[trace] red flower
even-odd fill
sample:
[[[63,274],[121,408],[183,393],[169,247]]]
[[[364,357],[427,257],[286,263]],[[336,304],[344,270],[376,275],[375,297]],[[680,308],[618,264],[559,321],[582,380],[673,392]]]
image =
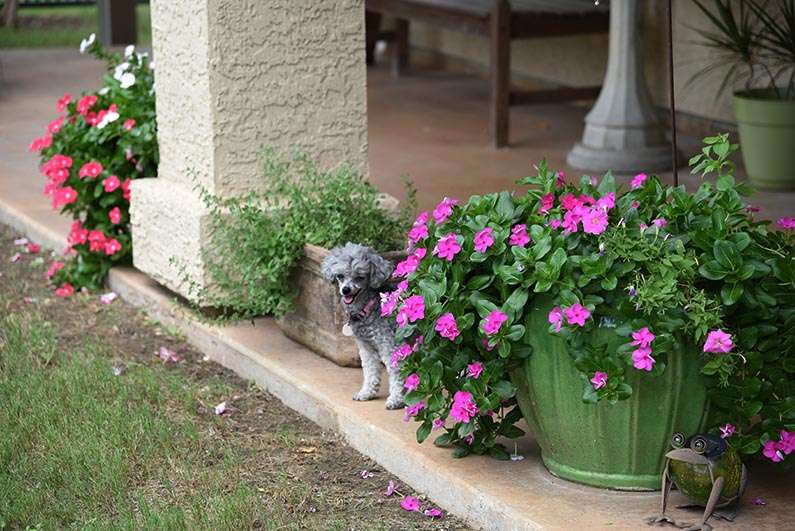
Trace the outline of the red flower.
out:
[[[27,244],[27,251],[31,254],[36,254],[41,251],[41,246],[38,244],[31,242]]]
[[[58,112],[62,112],[67,106],[71,101],[71,94],[67,93],[65,93],[58,101],[56,107]]]
[[[76,109],[79,114],[85,116],[97,101],[97,96],[93,95],[88,95],[81,98],[77,103]]]
[[[35,139],[32,141],[29,147],[29,151],[34,152],[40,151],[47,148],[51,146],[52,142],[52,137],[50,133],[46,133],[43,137]]]
[[[111,256],[122,249],[121,244],[115,239],[110,239],[105,243],[104,250],[106,255]]]
[[[89,231],[83,228],[81,223],[78,219],[72,223],[70,234],[67,236],[67,241],[70,246],[72,246],[86,243],[88,240]]]
[[[52,203],[53,210],[54,209],[73,203],[77,200],[77,193],[75,189],[67,186],[59,189],[55,191]]]
[[[48,131],[53,134],[57,134],[59,132],[64,121],[64,117],[63,115],[48,124]]]
[[[108,214],[110,220],[112,224],[118,224],[120,223],[122,218],[122,214],[120,208],[117,206],[110,210]]]
[[[74,288],[70,283],[65,283],[60,287],[55,290],[56,296],[63,298],[69,297],[70,295],[74,294]]]
[[[111,193],[120,187],[121,183],[117,176],[111,175],[103,181],[104,187],[105,192]]]
[[[131,130],[135,125],[136,123],[137,122],[133,119],[128,119],[124,121],[123,125],[123,129],[127,131]]]
[[[121,187],[123,191],[123,198],[128,201],[130,201],[131,196],[131,192],[130,187],[131,180],[128,178],[123,182]]]
[[[99,176],[103,170],[103,168],[101,164],[95,161],[91,161],[83,165],[79,171],[79,177],[81,178],[88,177],[95,178]]]
[[[91,230],[89,233],[87,238],[89,243],[89,247],[90,251],[104,251],[106,242],[106,237],[102,231],[98,230]]]

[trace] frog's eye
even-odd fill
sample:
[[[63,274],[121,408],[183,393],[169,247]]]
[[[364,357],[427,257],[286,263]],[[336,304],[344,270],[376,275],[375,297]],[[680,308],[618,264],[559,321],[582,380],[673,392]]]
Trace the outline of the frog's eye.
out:
[[[683,434],[681,433],[676,433],[672,436],[671,445],[675,448],[681,448],[684,446],[685,442],[685,438]]]
[[[700,454],[704,453],[707,447],[707,441],[702,437],[698,437],[693,440],[691,444],[691,448],[695,451]]]

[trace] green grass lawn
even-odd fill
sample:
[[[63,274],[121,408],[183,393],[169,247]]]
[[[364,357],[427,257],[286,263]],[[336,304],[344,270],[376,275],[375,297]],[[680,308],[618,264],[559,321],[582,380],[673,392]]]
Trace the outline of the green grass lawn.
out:
[[[81,40],[89,34],[97,31],[97,8],[93,6],[73,6],[69,7],[28,7],[19,9],[19,27],[15,28],[0,27],[0,48],[74,47],[78,47]],[[151,45],[151,29],[148,5],[137,5],[137,16],[138,44],[144,46]]]

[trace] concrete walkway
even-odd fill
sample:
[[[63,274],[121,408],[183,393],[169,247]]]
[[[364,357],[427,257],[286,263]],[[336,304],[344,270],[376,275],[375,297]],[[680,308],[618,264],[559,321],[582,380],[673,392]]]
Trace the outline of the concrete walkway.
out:
[[[530,436],[521,439],[518,451],[527,458],[517,462],[500,462],[479,456],[453,460],[448,450],[435,448],[430,444],[416,445],[413,425],[402,422],[402,413],[384,411],[382,401],[360,403],[349,400],[359,383],[360,371],[338,367],[284,337],[269,318],[235,326],[217,327],[200,323],[175,302],[173,296],[133,269],[118,269],[111,272],[110,285],[125,298],[161,320],[184,330],[189,340],[220,363],[253,380],[288,405],[321,425],[342,433],[353,447],[370,457],[420,491],[425,492],[446,509],[485,529],[644,529],[643,518],[658,511],[658,493],[621,493],[580,486],[552,477],[541,464],[536,444]],[[0,220],[12,225],[51,248],[62,250],[68,222],[50,211],[48,202],[39,194],[44,180],[37,172],[35,158],[25,152],[30,139],[38,135],[54,113],[54,100],[67,90],[77,94],[80,87],[95,84],[102,69],[73,52],[51,51],[46,55],[18,52],[0,54],[5,82],[0,98]],[[751,469],[751,481],[740,518],[733,524],[717,523],[715,529],[783,529],[788,526],[795,495],[791,488],[793,476],[763,465]],[[380,142],[371,137],[371,148],[386,156],[389,138],[400,139],[402,149],[393,154],[392,166],[397,167],[400,160],[413,165],[411,143],[394,131]],[[420,118],[425,112],[419,102],[411,100],[390,108],[371,107],[371,121],[380,113],[400,115],[400,105],[409,105]],[[391,82],[386,77],[371,84],[371,90],[390,90]],[[435,167],[446,169],[457,154],[450,151]],[[760,495],[768,501],[766,508],[751,505],[750,500]],[[582,112],[561,106],[558,114]],[[422,187],[425,200],[436,193]],[[422,78],[413,78],[416,96]],[[469,192],[461,189],[443,192],[463,195]],[[472,174],[461,173],[461,182],[469,181]],[[373,174],[385,167],[373,162]],[[429,147],[429,156],[441,156]],[[493,183],[475,181],[478,187]],[[465,131],[448,133],[465,135]]]

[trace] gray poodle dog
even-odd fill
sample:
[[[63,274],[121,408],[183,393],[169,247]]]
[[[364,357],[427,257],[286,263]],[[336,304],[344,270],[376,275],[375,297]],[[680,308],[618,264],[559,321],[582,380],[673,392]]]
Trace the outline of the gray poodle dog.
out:
[[[386,367],[389,379],[389,395],[386,402],[386,409],[397,409],[403,407],[403,382],[398,369],[389,363],[391,355],[395,348],[395,320],[380,316],[380,292],[388,289],[388,282],[394,266],[371,248],[352,243],[333,249],[321,265],[321,273],[329,281],[336,282],[348,321],[345,328],[352,334],[357,343],[363,371],[363,383],[361,389],[353,395],[353,400],[366,401],[375,398],[379,390],[382,366]]]

